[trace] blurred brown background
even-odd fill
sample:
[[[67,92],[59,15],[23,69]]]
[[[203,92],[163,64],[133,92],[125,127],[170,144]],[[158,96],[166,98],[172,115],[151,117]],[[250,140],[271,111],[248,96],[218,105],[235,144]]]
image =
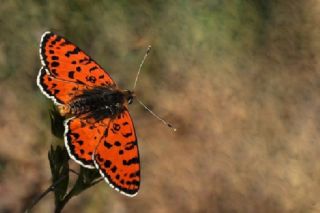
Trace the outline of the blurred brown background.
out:
[[[141,74],[137,89],[140,99],[178,127],[176,134],[155,119],[136,103],[130,109],[137,130],[142,166],[142,184],[140,193],[135,198],[128,198],[118,193],[102,182],[70,201],[64,212],[257,212],[320,212],[320,98],[320,2],[315,0],[300,1],[254,0],[220,0],[136,1],[91,1],[87,0],[73,1],[16,0],[12,1],[1,1],[0,8],[0,206],[0,212],[20,212],[37,195],[46,189],[51,183],[47,154],[50,144],[57,140],[50,132],[49,108],[51,103],[36,87],[36,76],[41,65],[38,52],[40,36],[48,29],[66,37],[88,53],[109,72],[122,88],[132,88],[135,75],[148,44],[154,46]],[[53,197],[50,193],[34,208],[32,212],[53,212]]]

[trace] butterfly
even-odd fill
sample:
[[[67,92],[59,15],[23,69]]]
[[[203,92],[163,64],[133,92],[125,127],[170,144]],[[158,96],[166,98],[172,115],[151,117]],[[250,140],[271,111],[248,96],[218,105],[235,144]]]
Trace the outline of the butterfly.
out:
[[[37,78],[37,84],[43,94],[54,102],[58,109],[61,115],[66,116],[64,123],[65,128],[64,137],[65,147],[67,148],[70,158],[84,167],[92,169],[98,169],[100,173],[111,187],[123,194],[129,196],[135,196],[139,190],[140,182],[140,164],[137,139],[132,119],[128,110],[128,105],[131,104],[135,95],[133,91],[120,89],[106,71],[89,56],[77,46],[66,39],[52,32],[46,32],[41,36],[40,49],[40,56],[42,65]]]

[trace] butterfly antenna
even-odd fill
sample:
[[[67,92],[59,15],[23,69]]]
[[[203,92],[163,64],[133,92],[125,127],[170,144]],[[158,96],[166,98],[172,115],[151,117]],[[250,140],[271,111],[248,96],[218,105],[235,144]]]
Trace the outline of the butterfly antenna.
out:
[[[139,103],[141,105],[148,111],[156,118],[162,122],[164,124],[170,128],[174,131],[176,131],[178,130],[169,123],[156,114],[150,109],[141,101],[136,97],[136,99]]]
[[[151,45],[149,45],[143,59],[140,64],[139,69],[136,76],[133,88],[132,92],[133,91],[134,91],[136,87],[139,75],[140,75],[140,72],[143,65],[151,49]]]

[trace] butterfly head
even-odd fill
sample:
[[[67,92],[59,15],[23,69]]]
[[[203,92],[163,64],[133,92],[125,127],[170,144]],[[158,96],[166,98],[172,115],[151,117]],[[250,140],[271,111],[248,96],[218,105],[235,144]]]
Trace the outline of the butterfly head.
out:
[[[133,101],[134,96],[135,98],[135,93],[132,91],[128,90],[124,90],[123,93],[125,97],[126,101],[127,99],[128,104],[131,104]]]

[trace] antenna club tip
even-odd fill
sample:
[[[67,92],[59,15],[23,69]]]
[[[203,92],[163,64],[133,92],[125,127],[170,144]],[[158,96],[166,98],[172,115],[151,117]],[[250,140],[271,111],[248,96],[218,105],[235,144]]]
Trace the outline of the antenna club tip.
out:
[[[173,127],[171,124],[167,123],[167,126],[173,130],[175,133],[177,130],[177,128]]]

